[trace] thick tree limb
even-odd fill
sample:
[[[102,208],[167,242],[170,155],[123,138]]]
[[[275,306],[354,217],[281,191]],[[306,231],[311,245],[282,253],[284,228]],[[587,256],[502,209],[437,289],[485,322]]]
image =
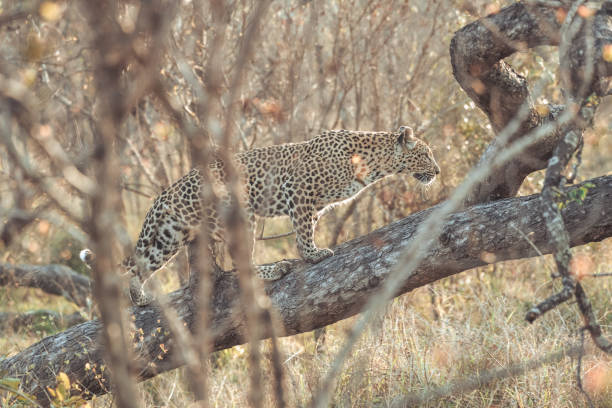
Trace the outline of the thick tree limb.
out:
[[[41,265],[22,265],[0,264],[0,286],[29,287],[38,288],[47,293],[55,295],[62,296],[80,306],[87,306],[88,302],[91,298],[91,283],[90,279],[83,275],[77,273],[67,266],[59,264]]]
[[[519,127],[507,141],[511,142],[532,129],[542,124],[544,118],[536,110],[530,95],[526,79],[514,71],[503,59],[520,50],[542,45],[558,45],[560,26],[553,17],[543,25],[524,3],[515,3],[497,13],[471,23],[455,33],[450,46],[451,62],[455,78],[467,94],[488,117],[496,133],[505,128],[511,120],[515,119],[521,107],[525,105],[526,112],[519,123]],[[478,185],[466,200],[466,206],[515,195],[525,177],[533,171],[545,168],[559,135],[555,133],[532,147],[529,153],[513,159],[502,171],[497,172]],[[481,159],[485,162],[507,143],[494,139]],[[548,16],[555,13],[545,8],[538,8],[538,15]],[[553,114],[559,111],[555,108]]]
[[[600,8],[592,18],[582,22],[579,33],[570,45],[567,55],[562,56],[561,64],[567,64],[570,81],[569,91],[574,95],[582,98],[594,93],[600,95],[610,94],[610,78],[612,74],[612,61],[606,53],[606,49],[612,46],[612,2],[608,1],[602,4]],[[590,55],[588,41],[592,43],[593,51]],[[590,74],[588,67],[589,63],[593,64]]]
[[[488,117],[497,134],[516,120],[516,129],[510,130],[511,136],[506,140],[494,139],[482,157],[480,162],[486,162],[508,143],[520,138],[534,128],[557,118],[563,107],[550,105],[536,110],[525,79],[502,60],[516,52],[542,45],[559,45],[561,40],[561,25],[557,17],[557,8],[545,6],[531,6],[521,2],[502,9],[499,13],[493,14],[467,25],[455,33],[450,46],[450,53],[454,76],[466,93]],[[515,195],[526,176],[535,171],[544,169],[563,132],[558,131],[534,145],[525,153],[509,162],[505,167],[477,185],[465,202],[467,206]],[[608,75],[612,75],[611,63],[602,59],[605,47],[612,45],[612,20],[605,4],[593,19],[594,24],[583,24],[583,28],[573,39],[565,69],[569,69],[576,85],[583,76],[585,63],[584,46],[587,37],[592,34],[595,39],[593,58],[597,72],[585,89],[604,93],[607,88],[602,84]]]
[[[377,291],[420,224],[433,210],[428,209],[339,246],[332,257],[316,265],[296,261],[294,271],[280,280],[265,287],[283,323],[282,335],[291,335],[312,330],[341,320],[360,312],[367,299]],[[534,244],[544,255],[552,249],[540,207],[540,194],[478,205],[453,215],[448,219],[443,233],[430,251],[428,257],[397,291],[398,295],[459,272],[486,264],[490,260],[500,261],[535,256]],[[104,364],[102,346],[99,342],[101,323],[94,319],[47,338],[16,355],[0,362],[0,370],[21,378],[24,391],[34,394],[40,401],[46,401],[45,386],[53,385],[56,373],[65,372],[85,390],[94,394],[108,393],[108,377],[95,378]],[[568,200],[561,214],[569,233],[571,247],[612,237],[612,175],[589,180],[596,187],[590,187],[583,202]],[[136,330],[137,350],[140,358],[133,370],[142,380],[182,365],[179,353],[174,353],[173,345],[158,307],[132,308]],[[244,342],[245,322],[241,309],[234,303],[238,298],[238,282],[233,274],[220,274],[216,279],[211,311],[215,350],[225,349]],[[187,288],[171,293],[171,304],[190,329],[194,328],[195,288]]]

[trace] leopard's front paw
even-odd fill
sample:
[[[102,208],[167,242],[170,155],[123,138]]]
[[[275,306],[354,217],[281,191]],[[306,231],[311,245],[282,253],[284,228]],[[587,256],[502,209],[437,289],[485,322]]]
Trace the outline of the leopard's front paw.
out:
[[[276,272],[279,277],[279,279],[290,272],[292,267],[292,266],[291,262],[284,260],[275,263],[274,266]]]
[[[285,275],[290,272],[291,268],[291,263],[287,261],[280,261],[272,265],[262,265],[256,266],[257,276],[261,279],[265,281],[273,281],[277,280],[281,278]]]
[[[325,259],[334,255],[334,253],[331,249],[325,248],[315,248],[310,250],[304,251],[303,255],[303,259],[311,263],[317,263]]]

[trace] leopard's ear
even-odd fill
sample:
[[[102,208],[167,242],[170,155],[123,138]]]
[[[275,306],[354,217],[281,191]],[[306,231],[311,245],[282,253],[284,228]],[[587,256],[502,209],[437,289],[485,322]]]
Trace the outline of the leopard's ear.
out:
[[[398,142],[401,146],[406,148],[410,150],[416,146],[416,138],[414,137],[414,133],[412,128],[407,126],[400,126],[398,133],[399,133]]]

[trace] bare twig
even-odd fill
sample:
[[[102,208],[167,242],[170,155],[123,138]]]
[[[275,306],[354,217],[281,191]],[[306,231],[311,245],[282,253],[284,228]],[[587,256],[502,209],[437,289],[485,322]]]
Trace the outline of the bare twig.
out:
[[[585,354],[584,343],[585,337],[584,333],[585,329],[583,328],[580,332],[580,343],[579,350],[576,367],[576,376],[577,386],[580,391],[585,397],[590,408],[595,408],[595,407],[591,398],[584,388],[582,380],[582,360]]]
[[[570,130],[565,138],[561,140],[550,163],[546,176],[545,185],[542,192],[542,200],[543,212],[552,241],[557,249],[554,257],[558,272],[562,279],[563,289],[529,310],[525,318],[530,323],[548,311],[571,298],[574,293],[576,285],[575,276],[569,272],[569,263],[571,259],[571,254],[569,250],[569,238],[561,217],[555,196],[558,196],[557,190],[561,181],[561,171],[565,168],[577,146],[581,134],[574,130]]]
[[[608,354],[612,353],[612,343],[603,334],[601,327],[598,323],[591,304],[580,283],[576,285],[575,295],[579,309],[585,322],[585,329],[588,330],[595,345],[600,349]]]
[[[293,229],[291,231],[279,234],[264,236],[265,224],[265,219],[264,219],[260,222],[262,226],[261,231],[257,239],[261,241],[278,239],[290,236],[296,233]]]
[[[146,177],[150,184],[154,186],[157,190],[161,189],[160,183],[156,181],[156,177],[151,172],[149,166],[145,165],[142,156],[132,140],[132,139],[126,137],[126,140],[134,157],[135,157],[139,166],[143,171]]]
[[[561,277],[563,286],[561,290],[531,309],[526,316],[526,320],[530,323],[543,314],[572,297],[576,289],[576,278],[569,270],[571,255],[569,248],[569,238],[561,217],[558,202],[563,203],[564,198],[558,193],[558,188],[562,187],[566,180],[561,174],[570,161],[573,154],[581,144],[582,134],[585,127],[591,125],[598,102],[593,103],[586,104],[580,108],[580,119],[566,130],[565,137],[560,140],[548,165],[542,195],[542,202],[543,212],[552,241],[556,248],[554,257],[558,272]],[[591,80],[594,62],[592,57],[593,49],[592,41],[587,41],[587,54],[591,54],[586,60],[587,64],[585,81],[581,84],[573,84],[571,80],[572,75],[569,71],[572,64],[568,60],[568,53],[569,45],[583,23],[581,18],[574,19],[575,14],[582,1],[576,1],[568,13],[568,16],[562,27],[562,41],[559,48],[560,60],[565,63],[562,69],[565,73],[563,77],[567,91],[578,89],[579,94],[583,94]],[[570,95],[568,105],[573,109],[577,109],[574,95]]]
[[[67,197],[63,188],[58,188],[57,183],[53,183],[36,169],[32,165],[29,159],[23,155],[19,153],[14,144],[8,131],[0,135],[9,155],[17,166],[23,171],[24,178],[31,181],[36,188],[46,193],[48,198],[61,210],[69,217],[77,223],[82,223],[83,220],[81,208],[75,204],[74,200]],[[9,125],[6,130],[10,130]],[[29,131],[32,129],[26,129]]]
[[[121,280],[117,276],[114,266],[115,260],[114,242],[119,206],[119,170],[113,147],[123,121],[129,111],[151,88],[158,74],[159,63],[172,12],[160,1],[153,1],[141,5],[136,23],[138,35],[145,36],[151,41],[148,48],[136,50],[133,46],[137,42],[126,34],[117,23],[117,3],[111,0],[88,4],[88,19],[95,32],[94,45],[98,53],[95,74],[96,89],[101,102],[101,109],[97,118],[93,159],[97,184],[95,192],[91,197],[91,216],[87,224],[96,257],[92,270],[95,282],[94,293],[104,328],[102,334],[105,345],[106,360],[112,375],[113,389],[117,398],[117,406],[121,408],[137,408],[140,404],[131,373],[133,364],[129,335],[129,326],[121,307]],[[138,74],[127,94],[123,92],[122,74],[128,62],[145,61],[142,67],[132,67]]]

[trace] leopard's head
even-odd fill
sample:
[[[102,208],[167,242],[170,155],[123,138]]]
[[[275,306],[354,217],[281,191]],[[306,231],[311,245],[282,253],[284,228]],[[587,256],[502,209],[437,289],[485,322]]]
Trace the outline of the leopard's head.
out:
[[[401,126],[396,134],[396,144],[394,154],[393,166],[396,173],[401,173],[410,174],[420,182],[426,185],[432,183],[437,175],[440,174],[440,169],[434,158],[430,147],[423,141],[415,137],[412,128],[405,126]]]

